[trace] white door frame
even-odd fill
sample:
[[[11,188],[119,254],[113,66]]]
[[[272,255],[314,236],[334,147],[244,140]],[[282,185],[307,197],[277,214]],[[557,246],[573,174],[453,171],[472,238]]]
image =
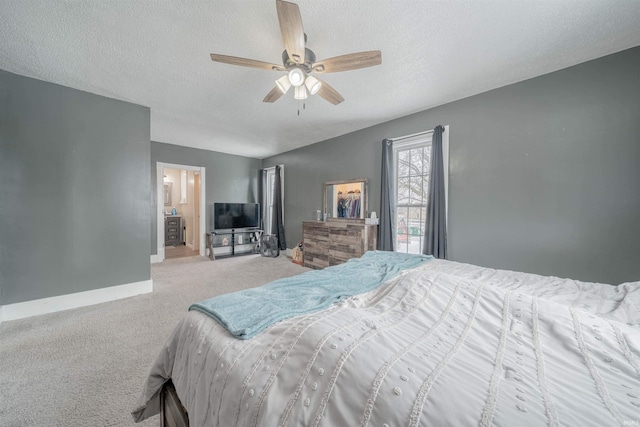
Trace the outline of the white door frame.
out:
[[[202,236],[202,232],[206,230],[206,178],[205,174],[206,168],[188,165],[184,165],[160,162],[156,162],[157,176],[157,262],[162,262],[165,257],[164,234],[164,203],[160,203],[164,198],[164,168],[198,171],[200,172],[200,217],[199,232],[201,235],[199,241],[199,256],[205,256],[206,237]]]

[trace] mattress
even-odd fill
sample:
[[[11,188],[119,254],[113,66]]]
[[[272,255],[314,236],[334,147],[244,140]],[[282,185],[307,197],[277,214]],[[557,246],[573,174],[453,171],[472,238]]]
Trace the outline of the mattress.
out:
[[[164,383],[171,379],[193,426],[308,426],[529,425],[633,425],[640,422],[640,282],[615,286],[491,269],[447,261],[435,260],[403,273],[372,291],[350,297],[322,311],[280,321],[249,340],[237,340],[213,319],[198,311],[188,312],[169,338],[153,366],[132,416],[139,421],[159,412],[159,395]]]

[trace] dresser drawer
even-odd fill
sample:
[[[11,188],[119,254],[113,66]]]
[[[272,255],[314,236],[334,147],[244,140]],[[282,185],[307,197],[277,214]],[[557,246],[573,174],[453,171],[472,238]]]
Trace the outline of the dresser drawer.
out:
[[[310,254],[305,251],[303,263],[305,267],[317,269],[321,269],[330,266],[329,256],[325,254]]]
[[[377,242],[377,226],[356,222],[341,222],[335,221],[319,222],[303,222],[304,266],[310,268],[319,269],[334,265],[342,264],[350,259],[360,257],[368,250],[375,250]]]

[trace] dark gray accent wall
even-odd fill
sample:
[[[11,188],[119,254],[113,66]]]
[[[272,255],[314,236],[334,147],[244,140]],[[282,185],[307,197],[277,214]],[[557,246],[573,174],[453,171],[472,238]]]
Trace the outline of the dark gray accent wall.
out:
[[[17,75],[0,70],[0,304],[4,305],[42,298],[73,293],[146,280],[150,279],[149,254],[149,169],[150,113],[148,108]]]
[[[437,124],[450,125],[449,226],[450,259],[490,267],[610,283],[640,280],[640,77],[640,46],[625,51],[398,119],[266,159],[262,166],[285,164],[285,212],[287,239],[292,245],[301,240],[301,221],[312,219],[314,210],[321,207],[323,181],[364,177],[370,180],[370,210],[379,211],[380,147],[382,139],[433,129]]]
[[[156,142],[151,142],[151,188],[153,189],[151,197],[151,254],[157,254],[157,162],[202,167],[206,168],[205,178],[207,227],[210,227],[211,221],[210,207],[215,202],[258,202],[258,178],[262,160],[257,159],[176,145]]]

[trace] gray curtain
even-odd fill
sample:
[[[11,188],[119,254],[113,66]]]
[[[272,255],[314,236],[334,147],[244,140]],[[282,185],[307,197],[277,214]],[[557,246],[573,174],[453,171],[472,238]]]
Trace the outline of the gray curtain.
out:
[[[380,208],[378,235],[378,249],[388,251],[395,251],[396,221],[395,215],[396,211],[396,206],[395,187],[394,183],[395,177],[395,166],[393,160],[393,141],[386,139],[382,141],[382,158],[381,181]]]
[[[439,125],[433,131],[431,150],[431,162],[429,178],[429,183],[425,232],[425,238],[423,248],[423,254],[432,255],[436,258],[447,259],[446,218],[446,209],[444,179],[444,166],[442,140],[442,135],[444,130],[443,126]]]
[[[261,222],[260,229],[266,232],[266,227],[267,225],[265,221],[268,206],[268,202],[265,199],[265,195],[267,191],[268,182],[267,181],[267,170],[261,169],[259,173],[259,198],[261,205]]]
[[[278,243],[279,249],[284,250],[286,249],[286,243],[284,226],[283,221],[282,187],[281,184],[281,170],[280,166],[275,166],[274,198],[274,202],[272,224],[272,232],[278,239]]]

